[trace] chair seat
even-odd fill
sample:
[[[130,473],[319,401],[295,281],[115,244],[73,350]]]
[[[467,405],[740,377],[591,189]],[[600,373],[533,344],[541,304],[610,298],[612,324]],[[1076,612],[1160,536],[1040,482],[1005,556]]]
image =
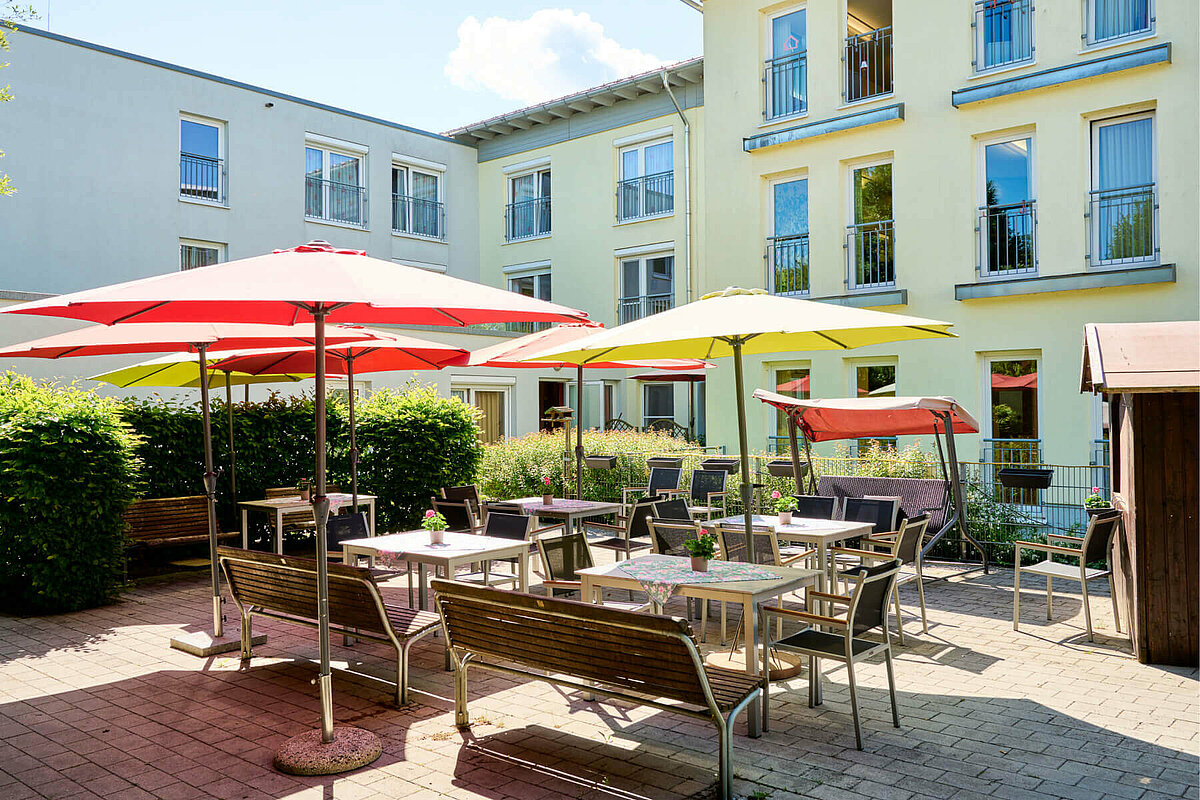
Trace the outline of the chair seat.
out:
[[[812,629],[806,629],[776,641],[772,646],[795,652],[825,657],[845,658],[845,636]],[[855,657],[884,646],[884,644],[857,638],[852,640],[852,651]]]
[[[638,550],[650,547],[649,542],[640,542],[636,540],[627,540],[622,537],[610,537],[605,539],[595,540],[589,540],[588,547],[598,547],[607,549],[611,549],[623,552],[627,550]]]
[[[1028,572],[1049,577],[1069,579],[1080,581],[1080,571],[1078,566],[1046,560],[1031,566],[1021,566],[1020,571],[1024,573]],[[1086,568],[1085,575],[1087,580],[1106,576],[1110,574],[1110,570],[1105,570]]]

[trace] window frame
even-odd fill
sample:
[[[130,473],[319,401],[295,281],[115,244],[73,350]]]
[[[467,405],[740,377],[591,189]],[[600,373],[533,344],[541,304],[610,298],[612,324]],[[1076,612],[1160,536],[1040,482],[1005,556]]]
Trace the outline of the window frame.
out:
[[[805,169],[802,174],[795,174],[770,179],[767,184],[767,218],[769,222],[767,240],[768,245],[766,258],[768,291],[779,296],[803,298],[811,295],[811,247],[810,212],[811,191],[809,174]],[[787,234],[788,237],[807,237],[806,245],[809,249],[808,273],[805,290],[780,292],[775,291],[775,265],[770,254],[774,252],[774,243],[780,236],[777,230],[776,203],[776,187],[784,184],[801,182],[805,183],[806,210],[805,229],[804,234]]]
[[[417,239],[423,241],[446,241],[445,201],[444,195],[446,167],[443,165],[409,159],[393,154],[389,176],[390,180],[389,191],[389,203],[391,207],[391,231],[394,236]],[[436,197],[433,201],[439,208],[437,233],[432,235],[415,232],[411,230],[398,230],[395,226],[396,215],[395,210],[396,195],[395,188],[395,174],[399,170],[404,172],[404,190],[400,195],[411,200],[416,199],[412,193],[413,189],[412,180],[415,173],[434,178],[436,185]]]
[[[509,236],[514,230],[514,223],[509,219],[508,212],[519,202],[550,200],[552,205],[553,187],[553,169],[548,161],[537,163],[526,168],[505,173],[506,210],[505,231],[505,243],[521,242],[549,237],[553,233],[552,206],[550,211],[550,230],[536,232],[523,236]],[[518,179],[534,175],[535,196],[520,201],[516,200],[515,184]],[[542,175],[546,175],[547,179],[543,182]],[[539,214],[533,219],[541,219]],[[544,187],[549,190],[543,194]]]
[[[772,391],[801,399],[812,399],[812,383],[814,368],[811,361],[799,361],[797,362],[782,362],[767,364],[768,375]],[[789,438],[786,432],[779,434],[779,422],[783,412],[777,409],[773,409],[774,415],[768,414],[767,431],[768,449],[780,454],[787,453],[789,446]],[[787,393],[779,391],[780,375],[784,372],[805,372],[809,380],[809,388],[806,393],[806,397],[801,398],[798,393]],[[804,433],[797,430],[798,441],[803,441]]]
[[[181,160],[184,154],[182,138],[182,122],[189,122],[215,128],[217,132],[218,183],[217,188],[218,199],[212,200],[184,194],[181,179],[179,190],[179,198],[181,202],[191,203],[213,207],[228,208],[227,141],[227,125],[225,121],[188,112],[180,111],[178,132],[179,136],[179,152]],[[202,157],[198,154],[189,154]]]
[[[305,160],[309,149],[320,151],[322,155],[322,175],[320,179],[323,185],[331,184],[330,171],[332,167],[330,156],[334,154],[357,159],[359,163],[357,188],[361,194],[362,223],[357,223],[326,217],[316,217],[309,214],[306,187],[304,214],[304,221],[358,230],[369,231],[368,147],[307,132],[304,142]],[[305,163],[304,176],[308,180],[307,162]],[[328,204],[325,191],[323,194],[323,203]]]
[[[619,325],[625,300],[643,300],[653,296],[648,292],[649,284],[649,275],[648,262],[653,259],[671,257],[671,286],[669,294],[670,304],[666,310],[675,307],[677,287],[675,252],[673,247],[640,250],[623,254],[616,253],[617,307],[617,320]],[[624,291],[624,264],[630,261],[637,261],[639,273],[639,294],[635,296],[625,296]],[[633,319],[641,319],[652,314],[644,314]]]
[[[675,386],[674,382],[661,382],[647,381],[642,383],[641,400],[641,421],[643,429],[648,428],[654,421],[669,419],[673,423],[677,423],[676,415]],[[671,412],[670,417],[659,415],[648,415],[650,389],[665,390],[664,394],[670,398]]]
[[[978,10],[980,6],[987,4],[988,0],[974,0],[973,23],[974,56],[972,66],[972,72],[974,76],[983,76],[1005,71],[1030,67],[1037,63],[1037,29],[1035,0],[1028,0],[1029,31],[1030,41],[1030,52],[1028,57],[1020,60],[1007,62],[991,66],[981,65],[984,60],[983,55],[985,51],[984,30],[980,23]]]
[[[674,183],[675,165],[675,152],[674,131],[664,135],[617,146],[617,224],[624,224],[672,216],[675,212],[675,187]],[[643,179],[651,176],[645,175],[645,149],[663,144],[670,144],[671,166],[669,170],[654,175],[671,175],[671,206],[670,210],[649,214],[644,213],[622,216],[621,185],[630,179],[642,181],[638,193],[639,208],[644,211],[646,207],[646,187]],[[624,155],[629,152],[637,152],[639,156],[639,174],[633,178],[624,178]]]
[[[1038,178],[1037,163],[1038,143],[1035,129],[1029,128],[977,137],[976,173],[976,226],[979,236],[977,244],[977,275],[980,280],[1008,280],[1015,275],[1034,277],[1039,274],[1037,238],[1037,199]],[[1033,227],[1033,271],[990,272],[985,269],[984,256],[985,232],[979,229],[979,210],[987,205],[987,147],[1016,141],[1029,139],[1028,174],[1028,201],[1032,203]]]
[[[1100,40],[1095,39],[1095,20],[1096,0],[1083,0],[1082,18],[1083,30],[1081,35],[1083,51],[1102,48],[1153,37],[1157,35],[1156,16],[1156,0],[1147,0],[1148,27],[1143,29]]]
[[[475,403],[475,395],[476,391],[493,392],[500,392],[503,396],[503,412],[501,416],[501,430],[498,441],[504,441],[512,437],[512,394],[513,384],[507,381],[501,382],[486,382],[479,380],[478,376],[462,376],[462,378],[452,378],[449,390],[449,397],[457,397],[459,392],[465,393],[464,402],[475,408],[479,408]]]
[[[1044,356],[1041,350],[1018,350],[981,353],[981,371],[980,378],[982,421],[980,434],[981,444],[986,440],[996,441],[993,425],[992,388],[991,384],[992,364],[996,362],[1015,361],[1035,361],[1039,382],[1036,398],[1036,429],[1039,437],[1031,441],[1044,442],[1043,429],[1043,404],[1041,396]]]
[[[199,267],[185,267],[183,264],[183,248],[187,247],[201,249],[216,250],[216,260],[213,264],[225,263],[227,260],[227,244],[204,240],[195,239],[186,237],[180,237],[178,241],[179,247],[179,272],[188,271]]]
[[[762,104],[763,125],[773,125],[777,123],[806,117],[809,112],[809,99],[807,74],[808,2],[806,0],[764,15],[764,42],[762,62],[764,66],[762,79],[764,86]],[[805,58],[805,74],[803,84],[803,107],[800,111],[787,114],[773,115],[769,99],[772,95],[772,87],[766,76],[771,64],[775,59],[774,52],[773,26],[776,19],[802,11],[805,15],[806,48],[802,52]]]
[[[870,157],[844,162],[845,169],[846,203],[846,232],[856,228],[860,224],[871,224],[855,222],[855,171],[885,165],[892,166],[890,194],[892,203],[891,234],[894,243],[896,226],[896,206],[895,199],[896,160],[893,152],[882,156]],[[892,251],[893,273],[891,282],[859,285],[855,284],[851,258],[856,254],[844,238],[846,257],[843,268],[845,272],[845,285],[849,293],[877,291],[899,286],[899,270],[894,246]]]
[[[1137,260],[1120,260],[1101,262],[1100,258],[1099,225],[1090,217],[1087,235],[1088,258],[1087,265],[1089,270],[1101,271],[1142,266],[1153,266],[1161,263],[1161,254],[1159,233],[1160,217],[1157,200],[1159,151],[1158,141],[1159,131],[1156,108],[1111,116],[1097,116],[1089,119],[1089,138],[1088,197],[1098,190],[1099,134],[1100,128],[1145,119],[1151,119],[1151,184],[1154,188],[1154,222],[1151,234],[1154,245],[1153,257]]]

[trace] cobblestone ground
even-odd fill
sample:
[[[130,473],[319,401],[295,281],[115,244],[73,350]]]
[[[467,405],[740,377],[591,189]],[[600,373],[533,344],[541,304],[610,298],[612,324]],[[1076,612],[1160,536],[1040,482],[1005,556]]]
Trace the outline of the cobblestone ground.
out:
[[[263,620],[255,628],[270,637],[247,668],[235,656],[202,660],[167,648],[172,634],[204,628],[207,605],[205,581],[191,578],[131,591],[119,604],[75,614],[33,619],[0,617],[0,798],[224,798],[494,798],[682,798],[711,796],[717,739],[712,728],[690,719],[613,702],[592,702],[549,685],[476,672],[470,686],[473,728],[464,734],[453,727],[451,675],[443,671],[440,640],[426,639],[413,649],[415,702],[399,710],[389,703],[390,649],[371,643],[334,647],[337,720],[375,731],[384,741],[384,757],[367,768],[343,776],[305,779],[278,774],[271,766],[274,751],[286,738],[318,725],[312,630]],[[1156,798],[1197,796],[1197,670],[1144,666],[1131,659],[1127,640],[1115,633],[1107,596],[1094,599],[1096,643],[1083,637],[1080,596],[1056,586],[1055,621],[1045,621],[1044,594],[1031,579],[1023,594],[1021,632],[1012,631],[1012,571],[952,577],[950,570],[929,570],[947,579],[928,584],[929,633],[921,634],[912,586],[903,592],[909,639],[896,650],[901,729],[891,728],[883,665],[867,663],[858,669],[866,750],[855,750],[844,670],[827,663],[824,706],[807,708],[807,673],[774,687],[770,733],[750,740],[741,722],[735,742],[736,792],[753,798]]]

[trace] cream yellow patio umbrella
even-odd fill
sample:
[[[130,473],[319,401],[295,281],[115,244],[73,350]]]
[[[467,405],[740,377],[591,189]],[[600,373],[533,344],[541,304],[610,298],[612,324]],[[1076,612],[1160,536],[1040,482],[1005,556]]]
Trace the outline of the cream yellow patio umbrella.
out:
[[[770,295],[763,290],[732,287],[703,296],[700,300],[607,330],[601,330],[583,340],[535,355],[532,360],[567,361],[586,366],[589,362],[621,359],[704,358],[733,357],[734,361],[744,523],[748,538],[751,530],[750,483],[742,355],[814,350],[847,349],[902,340],[954,337],[948,330],[950,323],[921,318]]]

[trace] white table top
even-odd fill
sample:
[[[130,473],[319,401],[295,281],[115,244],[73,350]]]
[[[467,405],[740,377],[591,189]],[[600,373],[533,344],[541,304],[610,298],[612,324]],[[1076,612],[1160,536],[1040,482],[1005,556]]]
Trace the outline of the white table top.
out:
[[[372,537],[347,540],[340,543],[341,548],[349,547],[360,552],[387,553],[402,556],[419,556],[425,558],[440,558],[451,559],[470,556],[478,557],[499,551],[528,550],[529,544],[526,540],[509,539],[446,531],[443,545],[430,544],[428,530],[415,530]]]
[[[311,508],[311,501],[302,499],[297,495],[293,497],[268,498],[253,500],[239,501],[238,506],[254,508],[296,510]],[[331,505],[340,505],[350,503],[353,496],[349,493],[330,493],[325,496],[330,500]],[[358,498],[360,502],[376,500],[376,495],[359,493]]]
[[[874,527],[869,523],[850,521],[793,517],[792,523],[788,525],[781,525],[777,515],[752,515],[752,525],[763,527],[770,527],[781,538],[809,542],[818,542],[829,544],[849,538],[870,534]],[[740,526],[744,524],[744,516],[732,516],[708,521],[700,521],[701,526],[709,528],[719,524],[729,526]]]

